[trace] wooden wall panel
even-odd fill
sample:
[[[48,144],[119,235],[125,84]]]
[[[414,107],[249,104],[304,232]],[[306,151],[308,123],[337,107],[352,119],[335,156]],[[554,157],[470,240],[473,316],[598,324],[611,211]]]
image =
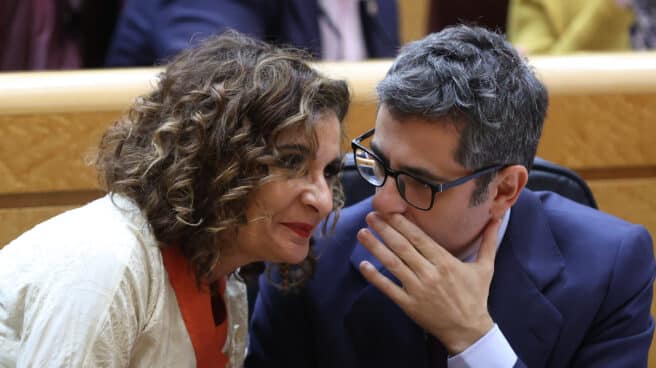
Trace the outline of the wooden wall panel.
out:
[[[588,182],[598,203],[600,210],[607,212],[631,222],[641,224],[645,226],[653,237],[656,237],[656,177],[650,178],[632,178],[600,180],[590,180]]]
[[[566,96],[552,95],[538,154],[542,157],[575,169],[652,166],[656,166],[656,107],[656,92],[635,94],[591,94],[579,96]]]
[[[84,162],[90,157],[103,131],[119,115],[115,113],[78,112],[74,113],[29,114],[21,115],[0,115],[0,135],[2,142],[0,149],[0,193],[14,193],[60,191],[96,188],[96,177],[93,170]]]
[[[38,207],[16,208],[0,208],[0,249],[25,231],[31,228],[35,225],[43,221],[69,209],[76,207],[74,204],[67,206],[56,206]]]

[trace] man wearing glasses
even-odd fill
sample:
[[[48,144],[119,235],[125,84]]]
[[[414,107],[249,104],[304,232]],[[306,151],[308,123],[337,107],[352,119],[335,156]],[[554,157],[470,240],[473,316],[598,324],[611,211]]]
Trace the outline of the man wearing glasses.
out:
[[[651,239],[645,229],[575,203],[552,193],[525,191],[529,168],[535,155],[547,107],[547,92],[527,65],[501,36],[479,28],[456,26],[405,46],[377,90],[380,99],[375,128],[352,141],[357,169],[364,180],[378,188],[374,196],[343,211],[334,235],[319,240],[315,250],[319,256],[314,278],[297,293],[283,294],[263,279],[251,326],[251,345],[246,367],[645,367],[653,330],[650,309],[655,268]]]

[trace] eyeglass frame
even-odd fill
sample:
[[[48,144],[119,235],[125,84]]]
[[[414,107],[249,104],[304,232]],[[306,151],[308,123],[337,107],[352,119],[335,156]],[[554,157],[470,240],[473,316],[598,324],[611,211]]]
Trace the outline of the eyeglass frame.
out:
[[[394,170],[385,165],[382,159],[361,144],[362,141],[372,136],[375,131],[375,127],[368,131],[355,138],[351,141],[351,145],[354,155],[355,166],[359,176],[369,184],[378,188],[384,186],[388,177],[391,176],[395,179],[396,188],[401,198],[407,203],[413,207],[423,211],[428,211],[433,208],[435,201],[436,193],[440,193],[479,177],[499,170],[509,165],[498,164],[482,168],[475,171],[471,174],[445,183],[434,184],[420,178],[403,170]],[[431,198],[430,205],[426,208],[419,207],[406,199],[399,186],[398,177],[399,173],[405,175],[427,186],[431,189]],[[373,157],[380,164],[384,171],[385,176],[379,185],[373,184],[363,176],[359,168],[356,152],[358,149],[362,150]]]

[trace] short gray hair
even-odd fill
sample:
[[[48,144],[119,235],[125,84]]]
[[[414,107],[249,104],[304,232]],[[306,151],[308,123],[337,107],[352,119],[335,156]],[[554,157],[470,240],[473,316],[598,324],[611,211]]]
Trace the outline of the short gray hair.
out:
[[[530,169],[538,144],[548,104],[548,95],[545,87],[537,78],[525,61],[501,35],[482,28],[460,25],[450,27],[404,46],[385,77],[377,86],[377,92],[380,100],[395,118],[401,121],[410,117],[455,125],[462,134],[455,160],[468,169],[473,170],[497,164],[520,164]],[[484,176],[479,179],[477,189],[472,199],[472,206],[482,200],[492,176]]]

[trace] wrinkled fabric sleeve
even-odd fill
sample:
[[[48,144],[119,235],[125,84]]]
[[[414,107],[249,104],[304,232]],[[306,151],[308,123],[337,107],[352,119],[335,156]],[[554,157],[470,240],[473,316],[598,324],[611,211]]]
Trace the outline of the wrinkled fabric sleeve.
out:
[[[148,287],[142,263],[131,255],[127,266],[109,254],[96,254],[85,258],[85,262],[73,262],[70,268],[56,270],[56,274],[37,288],[32,288],[25,293],[23,334],[18,353],[17,367],[48,366],[103,367],[125,367],[129,365],[133,347],[144,325],[145,317],[150,309],[147,302]]]

